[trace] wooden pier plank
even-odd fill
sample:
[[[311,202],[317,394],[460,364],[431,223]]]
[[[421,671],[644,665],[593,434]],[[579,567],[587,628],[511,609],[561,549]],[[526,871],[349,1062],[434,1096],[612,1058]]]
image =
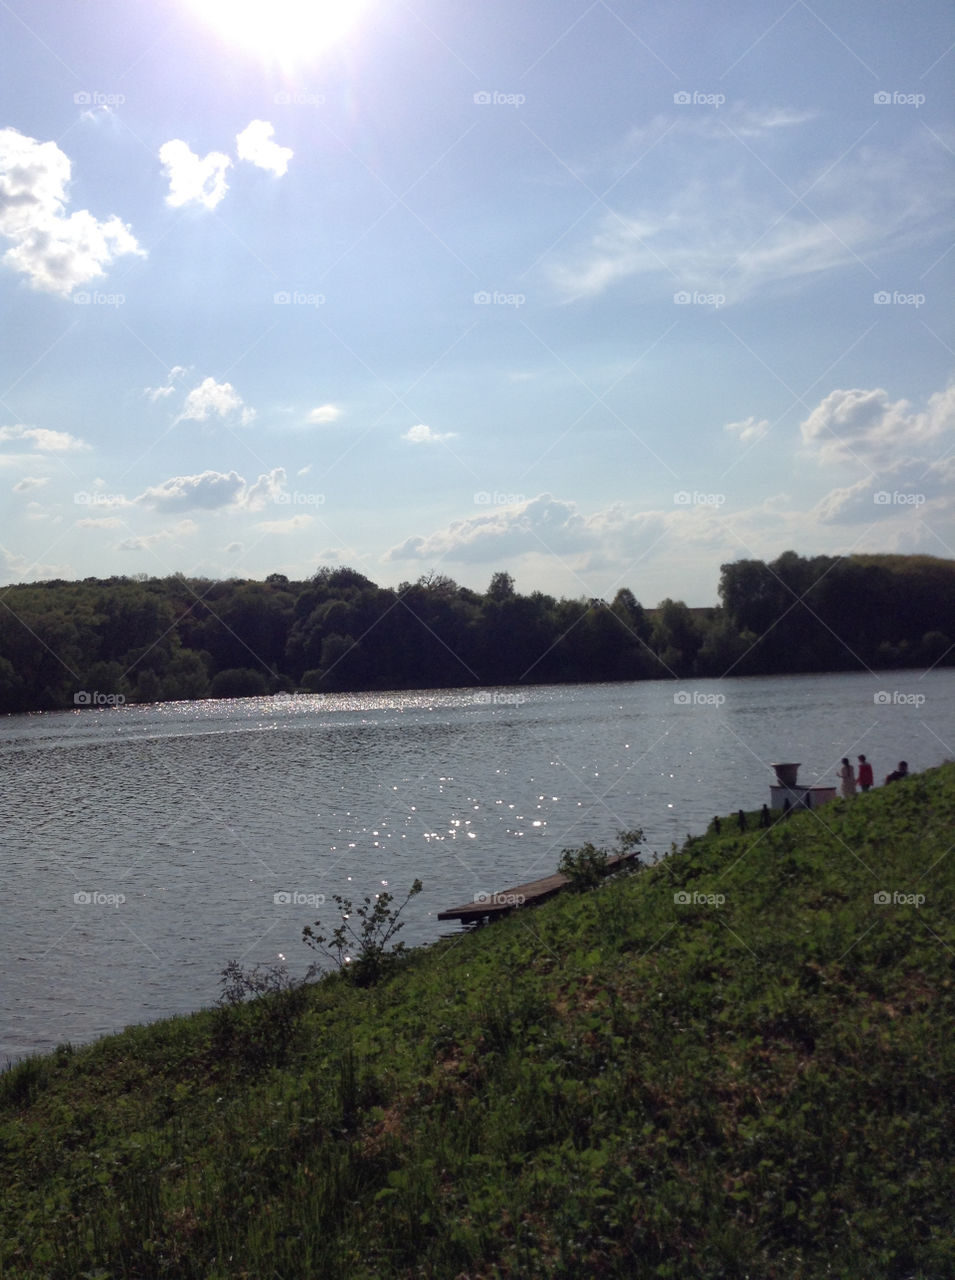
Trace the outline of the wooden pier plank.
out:
[[[569,878],[561,873],[554,873],[548,876],[492,893],[483,900],[470,902],[438,913],[437,920],[455,919],[465,922],[500,916],[520,907],[536,905],[562,891],[570,882]],[[614,855],[607,860],[606,874],[638,859],[637,852]]]

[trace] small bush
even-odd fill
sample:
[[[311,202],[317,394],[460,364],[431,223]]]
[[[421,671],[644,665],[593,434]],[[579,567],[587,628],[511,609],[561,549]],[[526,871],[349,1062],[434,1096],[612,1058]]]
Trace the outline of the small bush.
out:
[[[329,935],[315,933],[310,925],[303,930],[303,942],[334,962],[340,972],[356,985],[365,987],[373,985],[381,979],[405,949],[404,942],[397,943],[389,953],[386,945],[405,924],[399,918],[409,901],[422,890],[422,882],[417,878],[399,908],[390,909],[395,896],[387,893],[364,897],[362,904],[355,908],[351,900],[336,894],[333,899],[339,907],[342,923]],[[322,928],[321,922],[315,921],[316,928]]]

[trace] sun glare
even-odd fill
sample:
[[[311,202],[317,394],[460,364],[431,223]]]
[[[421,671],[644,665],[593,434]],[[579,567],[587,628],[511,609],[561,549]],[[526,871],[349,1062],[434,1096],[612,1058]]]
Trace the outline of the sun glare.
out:
[[[191,0],[191,8],[225,40],[288,68],[314,58],[346,34],[367,6],[367,0]]]

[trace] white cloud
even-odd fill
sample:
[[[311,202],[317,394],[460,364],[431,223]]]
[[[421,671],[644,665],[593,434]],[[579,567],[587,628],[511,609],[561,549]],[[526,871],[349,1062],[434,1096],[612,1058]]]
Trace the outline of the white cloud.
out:
[[[341,409],[333,404],[329,403],[317,407],[311,410],[307,417],[307,423],[318,425],[334,422],[341,417]]]
[[[0,129],[0,233],[13,243],[2,259],[8,266],[26,276],[32,288],[66,297],[76,286],[102,276],[115,259],[128,254],[145,256],[128,226],[115,215],[101,222],[86,209],[67,214],[67,188],[71,175],[71,160],[54,142],[43,143],[12,128]]]
[[[120,517],[88,517],[75,521],[75,527],[82,528],[115,528],[121,526],[123,522]]]
[[[269,122],[255,119],[243,131],[236,135],[237,154],[239,159],[247,161],[278,176],[286,174],[289,161],[294,153],[290,148],[280,146],[273,141],[274,128]]]
[[[59,578],[69,579],[75,576],[75,569],[68,563],[47,563],[31,560],[29,556],[14,552],[0,544],[0,561],[5,566],[0,572],[0,578],[5,582],[13,582],[40,581]]]
[[[68,433],[47,429],[15,425],[0,427],[0,442],[12,440],[24,440],[29,442],[33,449],[39,452],[77,452],[90,450],[91,446],[79,438]]]
[[[285,469],[279,468],[261,476],[251,485],[234,470],[227,473],[208,470],[199,474],[172,477],[158,485],[150,488],[136,498],[134,502],[160,510],[182,510],[193,509],[216,510],[225,508],[258,510],[280,493],[286,479]]]
[[[201,204],[208,209],[214,209],[224,197],[228,189],[226,174],[232,163],[228,156],[220,152],[211,152],[201,159],[183,140],[173,139],[160,146],[159,157],[171,185],[165,202],[174,208],[193,202]]]
[[[194,475],[173,477],[145,491],[136,501],[160,510],[197,508],[211,510],[237,503],[246,486],[246,482],[235,470],[228,473],[209,471]]]
[[[49,481],[49,477],[43,477],[25,476],[13,486],[13,492],[26,492],[46,485]]]
[[[795,287],[808,278],[863,263],[871,267],[889,252],[939,239],[942,233],[951,181],[934,137],[916,134],[907,146],[888,151],[862,145],[845,158],[823,156],[815,171],[791,179],[792,190],[809,192],[803,205],[739,144],[747,129],[744,120],[727,120],[736,137],[715,116],[676,128],[649,151],[648,165],[668,163],[666,169],[647,170],[639,199],[603,213],[592,226],[588,240],[550,260],[544,271],[565,301],[599,296],[624,280],[644,278],[655,297],[666,299],[686,290],[722,296],[727,307],[760,292]],[[789,113],[747,118],[750,128],[773,131],[792,122]]]
[[[769,419],[757,419],[754,415],[743,420],[726,424],[724,430],[737,434],[741,443],[747,443],[761,439],[766,435],[770,427]]]
[[[285,534],[292,533],[307,527],[313,523],[315,517],[305,514],[300,514],[284,520],[258,522],[255,527],[263,533],[272,534]]]
[[[150,534],[129,537],[116,545],[116,549],[122,551],[131,551],[146,550],[161,543],[192,535],[198,531],[198,526],[191,519],[185,519],[170,527]]]
[[[205,421],[212,415],[225,418],[232,414],[238,414],[242,425],[246,425],[254,419],[255,411],[245,406],[243,400],[230,383],[218,383],[211,377],[206,377],[200,385],[189,392],[177,421]]]
[[[431,427],[424,424],[418,424],[411,427],[401,438],[412,443],[440,443],[455,437],[457,433],[451,432],[442,433],[433,431]]]
[[[165,399],[176,391],[176,380],[182,377],[187,371],[184,366],[174,366],[168,373],[166,383],[161,386],[144,388],[143,394],[154,403],[161,399]]]
[[[824,464],[854,460],[877,469],[899,459],[902,454],[921,451],[955,430],[955,383],[944,390],[931,396],[924,411],[918,413],[905,398],[892,402],[883,388],[836,390],[825,397],[801,425],[802,440]]]
[[[387,551],[385,561],[447,559],[471,563],[502,561],[528,553],[570,557],[588,556],[614,543],[657,537],[664,529],[667,516],[658,512],[628,514],[617,504],[588,517],[580,513],[575,503],[556,499],[549,492],[507,507],[498,507],[450,524],[447,528],[425,537],[415,536]]]
[[[240,504],[250,510],[261,510],[267,503],[276,501],[283,489],[287,479],[285,469],[277,468],[269,473],[260,475],[255,483],[244,492]]]

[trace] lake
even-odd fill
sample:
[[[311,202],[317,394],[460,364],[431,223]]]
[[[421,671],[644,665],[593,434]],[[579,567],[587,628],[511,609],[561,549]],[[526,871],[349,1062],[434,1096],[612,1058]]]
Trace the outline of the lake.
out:
[[[81,1043],[131,1024],[207,1006],[217,998],[220,972],[233,957],[246,966],[284,959],[297,974],[315,957],[301,941],[302,927],[317,920],[334,924],[332,893],[361,897],[387,888],[401,899],[417,876],[425,889],[409,906],[403,939],[410,944],[432,941],[450,928],[436,921],[437,911],[555,870],[562,849],[589,841],[609,845],[620,828],[643,827],[645,857],[702,830],[714,814],[768,803],[772,760],[801,761],[800,783],[833,782],[841,757],[867,753],[879,781],[903,757],[917,771],[954,756],[955,678],[950,671],[885,673],[350,695],[301,696],[144,705],[0,718],[0,851],[5,889],[0,902],[0,1062],[67,1041]]]

